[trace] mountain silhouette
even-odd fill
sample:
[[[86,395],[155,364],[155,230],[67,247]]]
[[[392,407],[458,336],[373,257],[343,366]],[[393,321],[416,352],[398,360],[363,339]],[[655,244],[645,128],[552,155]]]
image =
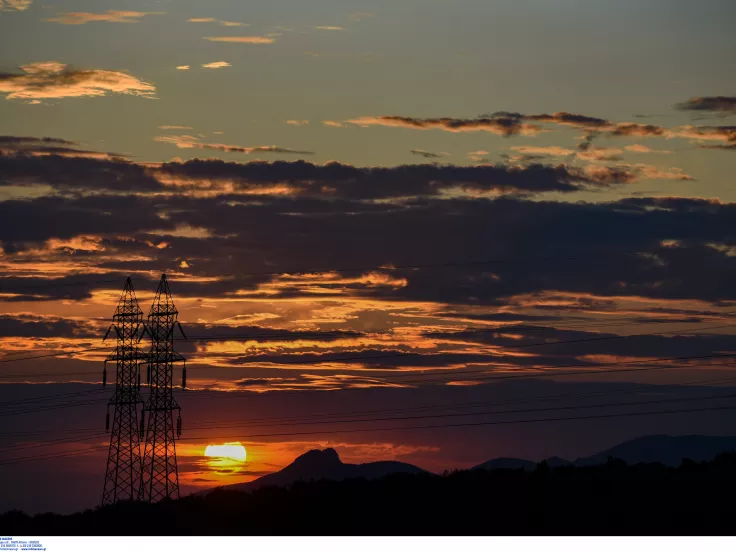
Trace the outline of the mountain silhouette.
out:
[[[575,465],[585,466],[605,463],[611,457],[623,460],[628,464],[647,463],[659,463],[673,467],[679,466],[684,458],[697,462],[709,461],[715,458],[719,453],[732,451],[736,450],[736,437],[688,435],[684,436],[652,435],[637,438],[620,444],[589,457],[576,459]]]
[[[582,466],[590,466],[604,464],[611,458],[620,459],[631,465],[642,463],[660,463],[666,466],[678,467],[685,458],[697,462],[712,461],[719,453],[736,451],[736,437],[690,435],[689,436],[649,435],[624,442],[588,457],[581,457],[573,462],[554,456],[543,461],[551,468],[569,465]],[[473,467],[472,469],[496,470],[501,469],[521,469],[529,471],[536,469],[537,463],[523,459],[502,457],[493,459]]]
[[[493,459],[473,467],[472,469],[497,470],[498,469],[514,469],[534,470],[537,464],[534,462],[522,459],[501,457]]]
[[[370,480],[379,479],[387,475],[398,473],[418,474],[427,472],[419,467],[406,463],[394,461],[381,461],[359,464],[347,464],[342,462],[337,452],[332,447],[323,450],[313,449],[298,457],[290,464],[281,470],[261,477],[251,482],[223,486],[217,488],[227,490],[251,491],[270,486],[286,486],[298,481],[317,481],[325,479],[336,481],[355,478],[362,478]],[[214,489],[209,489],[198,494],[208,493]]]

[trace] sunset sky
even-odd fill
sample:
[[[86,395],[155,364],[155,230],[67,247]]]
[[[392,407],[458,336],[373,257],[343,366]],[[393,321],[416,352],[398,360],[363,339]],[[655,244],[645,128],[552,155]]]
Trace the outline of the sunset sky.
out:
[[[733,0],[556,0],[322,0],[214,1],[0,0],[0,479],[13,482],[0,498],[0,508],[68,511],[97,504],[102,489],[107,441],[103,423],[110,390],[101,390],[102,364],[111,346],[102,342],[127,276],[132,276],[142,311],[147,314],[160,275],[166,272],[185,334],[176,349],[188,358],[187,391],[177,391],[184,427],[178,450],[183,492],[249,480],[282,467],[309,448],[335,447],[345,462],[399,459],[433,471],[468,467],[497,456],[576,458],[643,434],[734,434],[735,412],[702,408],[733,406],[736,297],[736,32]],[[249,461],[235,464],[204,458],[206,445],[241,442]],[[681,409],[675,414],[594,418],[601,415]],[[586,420],[530,421],[583,416]]]

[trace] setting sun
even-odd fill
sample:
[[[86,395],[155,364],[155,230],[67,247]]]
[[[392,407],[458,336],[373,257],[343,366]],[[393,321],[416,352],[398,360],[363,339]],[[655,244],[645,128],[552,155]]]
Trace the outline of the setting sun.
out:
[[[220,445],[207,445],[203,456],[215,458],[221,458],[243,462],[246,462],[246,449],[238,442],[231,443],[227,443]]]

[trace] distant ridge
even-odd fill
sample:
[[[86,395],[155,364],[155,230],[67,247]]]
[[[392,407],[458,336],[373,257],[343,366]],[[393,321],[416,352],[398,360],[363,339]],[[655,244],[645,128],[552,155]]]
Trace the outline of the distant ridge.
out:
[[[543,460],[551,469],[567,465],[588,466],[606,463],[610,457],[620,459],[631,465],[639,463],[660,463],[667,466],[678,467],[684,458],[697,462],[711,461],[721,452],[736,451],[736,437],[691,435],[685,436],[650,435],[629,440],[588,457],[581,457],[572,462],[556,456]],[[250,491],[269,486],[286,486],[300,480],[305,481],[326,479],[337,481],[353,478],[378,479],[387,475],[398,473],[416,474],[429,472],[411,464],[394,461],[382,461],[359,464],[344,464],[333,448],[311,450],[297,458],[282,470],[261,477],[251,482],[222,486],[218,489]],[[537,467],[537,462],[516,458],[502,457],[493,459],[475,466],[470,469],[497,470],[502,469],[531,471]],[[195,494],[206,494],[215,489],[208,489]]]
[[[680,465],[683,459],[689,459],[697,462],[710,461],[720,453],[736,450],[736,437],[720,436],[705,436],[695,435],[683,436],[651,435],[637,438],[625,442],[586,458],[580,458],[575,461],[575,465],[584,466],[605,463],[609,457],[617,458],[625,461],[629,464],[657,462],[669,466],[676,467]]]
[[[582,457],[572,462],[555,456],[545,460],[550,469],[566,465],[587,466],[603,464],[610,458],[616,458],[624,461],[628,464],[649,463],[660,463],[667,466],[678,467],[685,458],[697,462],[711,461],[721,452],[736,451],[736,437],[720,436],[703,436],[697,435],[683,436],[651,435],[636,438],[619,444],[588,457]],[[498,458],[487,461],[472,468],[489,470],[502,469],[516,469],[533,470],[537,466],[536,462],[514,458]]]
[[[333,448],[311,450],[295,459],[292,463],[281,470],[261,477],[251,482],[223,486],[217,488],[227,490],[250,491],[269,486],[285,486],[301,480],[305,481],[327,479],[336,481],[353,478],[377,479],[395,473],[408,473],[412,474],[429,473],[424,470],[411,464],[394,461],[382,461],[359,464],[347,464],[342,462],[337,452]],[[208,493],[215,489],[209,489],[198,494]]]

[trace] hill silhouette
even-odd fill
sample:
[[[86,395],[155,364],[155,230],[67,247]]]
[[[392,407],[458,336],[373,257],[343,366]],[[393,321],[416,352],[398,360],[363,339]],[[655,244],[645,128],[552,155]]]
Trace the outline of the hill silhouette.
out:
[[[590,466],[604,464],[611,458],[623,460],[628,464],[649,463],[660,463],[667,466],[676,467],[685,459],[700,462],[713,460],[720,452],[736,451],[736,437],[722,436],[706,436],[696,435],[684,436],[650,435],[636,438],[619,444],[588,457],[581,457],[572,462],[558,457],[552,457],[543,461],[550,467],[558,467],[573,464],[577,466]],[[472,468],[489,470],[502,469],[514,469],[535,470],[537,463],[528,460],[504,457],[487,461]]]
[[[683,436],[651,435],[637,438],[620,444],[589,457],[576,459],[575,464],[579,466],[594,465],[604,463],[611,457],[623,460],[629,464],[657,462],[669,466],[676,467],[685,459],[699,462],[712,460],[718,453],[736,450],[736,437],[720,436],[705,436],[695,435]]]
[[[703,464],[687,460],[675,469],[658,463],[629,466],[622,460],[611,460],[599,466],[564,466],[552,469],[544,462],[531,471],[522,469],[468,470],[438,475],[426,473],[400,473],[373,480],[363,478],[338,481],[298,481],[286,487],[263,487],[250,492],[217,489],[210,493],[156,504],[123,503],[69,515],[41,514],[31,517],[16,511],[0,515],[0,534],[53,535],[661,535],[733,535],[736,531],[733,521],[736,511],[736,454],[730,452]]]
[[[393,461],[381,461],[359,464],[347,464],[342,462],[337,452],[331,448],[321,450],[311,450],[295,459],[291,464],[277,472],[266,475],[247,483],[242,483],[224,486],[218,488],[227,490],[250,491],[269,486],[285,486],[298,481],[308,481],[324,479],[338,481],[351,478],[363,478],[369,480],[380,478],[393,473],[427,473],[426,471],[411,464]],[[212,492],[208,490],[203,493]]]

